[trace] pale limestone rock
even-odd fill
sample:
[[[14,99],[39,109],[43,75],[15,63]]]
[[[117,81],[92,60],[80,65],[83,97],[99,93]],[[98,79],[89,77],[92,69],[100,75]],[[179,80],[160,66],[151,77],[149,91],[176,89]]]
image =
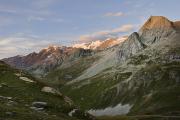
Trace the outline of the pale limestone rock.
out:
[[[34,81],[26,77],[20,77],[20,79],[27,82],[34,83]]]
[[[58,92],[53,88],[46,86],[42,88],[41,91],[43,92],[55,94]]]

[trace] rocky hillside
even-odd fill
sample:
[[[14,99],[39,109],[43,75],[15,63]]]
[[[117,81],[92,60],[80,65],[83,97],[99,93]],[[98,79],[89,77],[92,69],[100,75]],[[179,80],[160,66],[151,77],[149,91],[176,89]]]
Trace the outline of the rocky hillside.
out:
[[[160,16],[151,16],[148,20],[142,27],[139,31],[133,33],[121,44],[119,46],[112,49],[108,52],[104,51],[105,54],[98,60],[94,63],[79,76],[62,87],[61,88],[62,91],[67,94],[78,104],[85,109],[91,109],[90,112],[97,115],[101,113],[108,114],[104,111],[99,112],[98,109],[102,109],[111,107],[113,109],[120,105],[124,107],[127,106],[126,113],[129,115],[144,115],[151,114],[149,115],[180,116],[180,106],[179,102],[180,88],[180,41],[180,34],[178,22],[173,22],[164,17]],[[125,113],[119,110],[119,114]],[[96,110],[97,111],[92,111],[92,109]]]
[[[68,47],[64,46],[60,47],[56,46],[50,46],[47,48],[43,49],[38,53],[31,53],[25,56],[17,56],[3,59],[6,63],[12,66],[17,68],[26,70],[35,75],[38,77],[42,77],[43,76],[47,73],[53,69],[57,68],[59,66],[65,61],[71,61],[77,58],[87,56],[91,56],[93,53],[93,51],[88,49],[76,48]]]
[[[47,86],[45,84],[41,83],[28,74],[13,68],[1,61],[0,62],[0,115],[0,119],[7,120],[30,120],[34,119],[38,120],[42,119],[51,120],[85,120],[90,119],[88,120],[94,119],[92,116],[87,113],[86,113],[81,110],[76,106],[74,104],[71,99],[66,96],[65,96],[55,89]]]

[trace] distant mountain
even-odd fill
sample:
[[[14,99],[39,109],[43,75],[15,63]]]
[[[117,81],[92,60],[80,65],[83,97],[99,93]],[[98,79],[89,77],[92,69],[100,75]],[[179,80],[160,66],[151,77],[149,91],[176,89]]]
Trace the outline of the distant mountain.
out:
[[[99,50],[104,50],[108,48],[112,47],[119,44],[128,38],[125,36],[124,37],[116,38],[109,38],[105,40],[101,41],[99,40],[93,41],[89,43],[82,43],[73,45],[73,47],[78,48],[88,49]]]
[[[68,59],[68,60],[73,59],[75,59],[79,57],[88,56],[92,54],[92,51],[87,49],[77,48],[62,46],[61,47],[57,46],[49,46],[48,48],[42,49],[39,53],[35,53],[35,52],[29,54],[25,56],[17,56],[9,58],[6,58],[2,60],[6,62],[6,63],[10,65],[20,69],[24,69],[29,71],[37,75],[41,75],[45,74],[49,71],[53,69],[54,69],[60,65],[65,61]]]
[[[128,38],[125,36],[124,37],[118,38],[109,38],[104,41],[103,40],[99,46],[98,45],[96,49],[99,50],[104,50],[108,48],[110,48],[121,43]]]
[[[64,62],[67,63],[67,61],[73,61],[73,60],[81,57],[90,56],[96,51],[96,52],[100,50],[104,50],[119,44],[120,43],[126,39],[126,37],[122,37],[124,38],[110,38],[104,41],[96,41],[89,43],[76,44],[71,47],[61,46],[50,46],[41,50],[39,53],[35,53],[35,52],[29,54],[25,56],[16,56],[8,58],[3,59],[6,63],[12,66],[17,68],[26,70],[34,74],[38,77],[41,77],[45,75],[50,71],[55,69],[63,64]]]

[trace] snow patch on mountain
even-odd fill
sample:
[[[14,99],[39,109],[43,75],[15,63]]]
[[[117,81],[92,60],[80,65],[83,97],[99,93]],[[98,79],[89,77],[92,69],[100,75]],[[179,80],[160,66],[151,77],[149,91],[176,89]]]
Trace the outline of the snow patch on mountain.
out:
[[[102,42],[99,40],[95,41],[90,42],[92,43],[83,43],[75,44],[71,47],[77,48],[90,49],[95,49],[100,45],[101,45]]]
[[[96,50],[94,49],[99,49],[103,50],[104,49],[109,48],[122,42],[128,38],[125,36],[124,37],[114,38],[109,38],[103,41],[99,40],[90,42],[91,43],[81,43],[72,45],[72,47],[76,48],[91,49]]]

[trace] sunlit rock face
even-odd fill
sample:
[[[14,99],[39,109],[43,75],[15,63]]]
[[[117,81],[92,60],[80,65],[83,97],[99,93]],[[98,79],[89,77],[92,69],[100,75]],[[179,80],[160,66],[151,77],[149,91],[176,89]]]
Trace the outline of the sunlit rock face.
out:
[[[175,21],[173,24],[175,29],[179,32],[180,30],[180,21]]]
[[[170,21],[166,18],[162,16],[151,16],[147,21],[142,27],[139,32],[140,38],[144,44],[149,45],[151,45],[152,44],[160,41],[163,40],[175,32],[174,25],[173,27],[173,22]]]

